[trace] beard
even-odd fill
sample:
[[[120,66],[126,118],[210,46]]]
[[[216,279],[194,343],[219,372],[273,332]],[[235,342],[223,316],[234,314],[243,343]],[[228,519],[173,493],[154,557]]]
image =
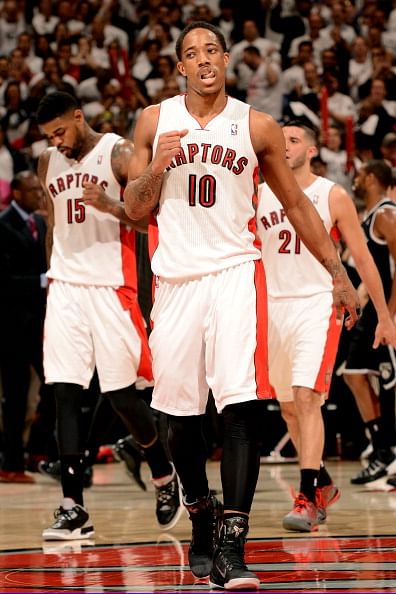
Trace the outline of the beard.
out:
[[[65,154],[67,158],[76,160],[80,157],[83,145],[83,134],[79,131],[81,130],[76,129],[75,131],[76,133],[75,140],[72,146],[66,150]]]

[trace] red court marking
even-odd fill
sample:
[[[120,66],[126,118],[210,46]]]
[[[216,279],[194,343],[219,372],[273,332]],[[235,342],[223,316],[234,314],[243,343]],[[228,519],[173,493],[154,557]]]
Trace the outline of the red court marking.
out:
[[[44,550],[6,551],[0,553],[0,592],[138,592],[209,591],[207,580],[195,581],[187,566],[187,542],[181,543],[170,536],[169,542],[104,546],[86,545],[85,541],[66,543],[44,543]],[[369,537],[332,537],[321,538],[311,536],[305,538],[261,539],[249,540],[246,549],[246,561],[259,576],[265,592],[346,592],[396,592],[396,537],[387,536]]]

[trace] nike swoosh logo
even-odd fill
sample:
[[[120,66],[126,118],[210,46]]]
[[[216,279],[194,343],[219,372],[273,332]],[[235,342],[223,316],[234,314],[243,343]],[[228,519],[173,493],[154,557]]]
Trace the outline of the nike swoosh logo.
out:
[[[218,568],[218,570],[221,576],[224,578],[226,577],[226,569],[223,571],[222,569]]]

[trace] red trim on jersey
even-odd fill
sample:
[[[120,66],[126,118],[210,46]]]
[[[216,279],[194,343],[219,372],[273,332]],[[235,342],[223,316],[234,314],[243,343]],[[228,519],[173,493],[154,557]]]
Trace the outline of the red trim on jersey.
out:
[[[148,228],[148,247],[150,262],[158,246],[159,240],[159,236],[157,220],[156,216],[151,213]],[[151,290],[152,292],[152,303],[154,303],[155,293],[155,283],[156,279],[153,274],[152,282],[152,286]],[[153,328],[153,323],[151,320],[151,328]]]
[[[255,236],[254,245],[257,249],[261,251],[261,240],[257,231],[257,224],[256,215],[248,222],[248,228],[251,233]],[[258,207],[258,195],[257,191],[259,180],[259,169],[260,168],[256,167],[253,173],[253,177],[254,191],[252,197],[252,203],[256,214]]]
[[[152,364],[151,354],[149,348],[146,328],[143,316],[137,300],[137,295],[131,288],[121,287],[115,290],[124,310],[128,311],[133,324],[139,336],[141,344],[141,352],[139,365],[137,371],[137,376],[142,377],[149,381],[153,381]]]
[[[321,365],[315,383],[314,390],[320,393],[326,393],[329,391],[332,377],[333,369],[337,353],[340,336],[342,329],[342,323],[337,323],[336,310],[333,305],[328,328],[326,341]]]
[[[267,301],[267,292],[265,275],[263,263],[261,258],[254,261],[255,267],[254,279],[256,291],[256,315],[257,319],[256,334],[256,350],[254,356],[254,360],[256,375],[257,396],[261,399],[273,398],[269,381],[268,362],[268,324]]]
[[[159,236],[157,220],[156,216],[152,213],[150,216],[148,228],[148,248],[150,260],[151,261],[156,250],[158,246],[159,240]]]
[[[330,230],[330,235],[333,240],[337,243],[339,243],[342,237],[342,236],[336,224]]]
[[[136,254],[136,236],[135,231],[127,227],[123,224],[120,224],[121,261],[124,281],[124,286],[132,289],[137,294],[137,277]]]

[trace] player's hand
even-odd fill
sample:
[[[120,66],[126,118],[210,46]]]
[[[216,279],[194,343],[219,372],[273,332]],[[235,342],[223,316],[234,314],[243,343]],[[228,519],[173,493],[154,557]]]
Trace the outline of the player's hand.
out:
[[[360,301],[357,293],[344,269],[333,281],[333,299],[336,310],[337,319],[341,325],[342,324],[345,310],[349,314],[345,320],[345,327],[349,330],[353,327],[360,317]]]
[[[393,321],[391,316],[384,319],[379,319],[375,332],[374,342],[372,346],[375,349],[382,344],[383,345],[390,345],[396,349],[396,327]]]
[[[175,157],[180,153],[181,147],[181,140],[188,132],[187,128],[180,131],[172,131],[160,134],[155,154],[152,163],[152,173],[159,176],[171,163],[174,157]]]
[[[85,205],[90,205],[102,212],[108,212],[110,205],[110,200],[101,186],[98,185],[91,182],[85,182],[83,185],[84,189],[82,195],[82,199]]]

